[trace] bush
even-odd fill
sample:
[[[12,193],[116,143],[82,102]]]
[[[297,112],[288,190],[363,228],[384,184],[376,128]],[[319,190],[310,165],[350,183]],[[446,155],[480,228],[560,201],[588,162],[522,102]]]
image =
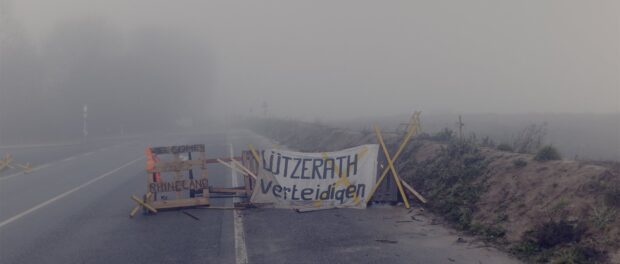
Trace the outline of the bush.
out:
[[[518,158],[512,161],[512,162],[515,167],[520,168],[525,167],[527,165],[527,161],[525,159],[521,158]]]
[[[529,240],[525,240],[520,242],[513,246],[510,250],[512,253],[525,258],[528,259],[537,254],[540,253],[540,249],[534,241]]]
[[[580,225],[574,225],[567,222],[567,221],[562,220],[558,222],[550,221],[539,226],[527,233],[528,238],[532,241],[536,243],[538,247],[546,249],[562,244],[578,243],[585,231],[584,227]]]
[[[614,222],[616,218],[616,211],[614,208],[608,207],[603,206],[603,207],[594,207],[591,213],[591,221],[593,225],[599,229],[603,230],[604,229],[610,224]]]
[[[561,155],[559,153],[556,148],[550,145],[546,145],[539,150],[535,156],[534,159],[540,161],[559,160],[561,159]]]
[[[497,145],[497,150],[509,152],[513,152],[513,147],[508,144],[504,143]]]
[[[614,187],[609,187],[604,193],[604,197],[606,205],[610,207],[613,207],[620,208],[620,186],[612,186]]]
[[[484,237],[486,241],[495,241],[500,238],[504,237],[507,231],[503,228],[498,226],[487,226],[482,224],[476,223],[477,224],[472,224],[470,230],[472,234],[480,235]]]
[[[442,215],[450,222],[456,225],[457,228],[468,230],[471,226],[472,216],[476,209],[475,205],[484,190],[482,182],[477,180],[484,172],[488,164],[478,147],[473,143],[466,141],[450,141],[440,152],[436,158],[424,161],[411,168],[415,171],[414,175],[424,175],[424,177],[415,177],[413,183],[429,200],[429,209]]]
[[[484,147],[494,148],[496,145],[494,141],[494,140],[487,136],[485,136],[482,140],[482,141],[480,145]]]
[[[558,221],[550,220],[526,232],[522,241],[511,248],[512,252],[522,258],[528,263],[601,263],[606,257],[606,253],[595,248],[589,239],[583,239],[587,232],[586,225],[582,223],[573,223],[563,220]]]
[[[431,140],[445,142],[451,141],[453,139],[454,135],[454,131],[448,128],[444,128],[442,131],[435,133],[432,137],[431,135]]]
[[[565,248],[558,250],[554,255],[553,259],[553,263],[573,263],[577,264],[596,263],[600,263],[603,259],[604,253],[594,248],[587,246],[576,245],[572,245]]]
[[[519,153],[532,153],[541,146],[546,133],[547,122],[539,125],[535,124],[530,125],[521,131],[519,133],[512,143],[514,150]]]

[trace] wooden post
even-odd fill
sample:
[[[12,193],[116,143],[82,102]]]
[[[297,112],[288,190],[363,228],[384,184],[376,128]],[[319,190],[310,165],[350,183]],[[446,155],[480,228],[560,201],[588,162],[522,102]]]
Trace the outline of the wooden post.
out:
[[[457,123],[459,130],[459,140],[461,141],[463,140],[463,136],[462,131],[464,124],[462,121],[462,118],[460,114],[458,118],[458,123]]]

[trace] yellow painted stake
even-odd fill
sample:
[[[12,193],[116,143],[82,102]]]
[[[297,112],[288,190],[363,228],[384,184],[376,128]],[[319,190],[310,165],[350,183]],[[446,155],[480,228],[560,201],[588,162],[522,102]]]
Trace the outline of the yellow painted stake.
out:
[[[237,166],[243,170],[249,175],[255,179],[253,180],[257,180],[257,176],[244,166],[239,162],[233,159],[232,158],[232,163]]]
[[[390,169],[391,171],[400,193],[403,198],[404,203],[406,208],[410,208],[410,205],[407,197],[404,191],[399,177],[395,169],[391,158],[389,154],[386,146],[384,142],[380,131],[377,125],[374,125],[376,136],[382,148]]]
[[[24,173],[28,173],[32,171],[33,169],[32,165],[29,163],[25,163],[27,164],[18,164],[18,166],[22,169]]]
[[[397,151],[394,155],[392,161],[393,162],[398,158],[406,146],[412,136],[416,133],[419,126],[419,118],[420,112],[417,112],[412,116],[410,124],[408,128],[408,131],[400,145]],[[369,196],[367,198],[366,203],[368,203],[386,176],[390,169],[391,168],[387,167],[383,171],[379,179],[376,184],[371,191]]]
[[[248,174],[244,171],[235,166],[228,163],[218,158],[217,161],[223,165],[242,174],[246,175]]]
[[[135,206],[137,207],[134,207],[132,211],[131,211],[129,216],[131,217],[129,218],[133,218],[140,208],[140,206]]]
[[[403,180],[401,178],[401,181],[404,187],[408,190],[414,195],[423,203],[427,203],[427,200],[412,187]]]
[[[141,205],[150,211],[154,213],[157,213],[157,210],[151,206],[145,203],[138,198],[132,195],[131,198],[133,200],[137,203]]]
[[[248,146],[252,154],[256,161],[260,164],[261,160],[260,157],[255,149],[252,144],[248,144]]]
[[[130,218],[133,218],[135,215],[139,210],[141,206],[142,205],[136,205],[138,206],[134,207],[130,213]],[[151,198],[152,194],[151,192],[148,192],[146,196],[146,199],[144,200],[147,200]]]

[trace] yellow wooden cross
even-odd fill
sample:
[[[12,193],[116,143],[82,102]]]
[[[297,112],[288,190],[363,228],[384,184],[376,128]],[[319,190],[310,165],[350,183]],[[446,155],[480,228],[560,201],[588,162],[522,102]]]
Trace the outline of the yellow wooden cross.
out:
[[[10,164],[13,162],[13,158],[12,155],[8,154],[6,154],[3,159],[0,159],[0,171],[4,170],[7,168],[15,168]]]
[[[366,202],[369,202],[372,197],[386,176],[389,171],[393,171],[393,176],[395,176],[395,180],[407,207],[409,208],[408,200],[403,191],[402,186],[406,188],[421,201],[424,203],[428,203],[426,199],[416,191],[408,184],[396,175],[395,169],[393,168],[393,164],[400,155],[413,135],[419,130],[420,124],[419,115],[420,117],[421,112],[415,112],[412,117],[410,121],[409,125],[407,129],[407,133],[403,139],[397,151],[391,159],[388,153],[382,138],[381,133],[377,126],[375,124],[375,131],[377,138],[381,145],[389,165],[387,168],[385,168],[379,179],[370,194],[367,198]]]
[[[154,213],[157,213],[157,210],[145,202],[147,200],[152,196],[152,193],[148,192],[146,196],[146,199],[142,200],[133,195],[132,194],[131,199],[135,201],[137,204],[137,206],[133,208],[131,212],[130,213],[130,217],[132,217],[137,213],[141,206],[142,207],[143,207],[150,211]]]

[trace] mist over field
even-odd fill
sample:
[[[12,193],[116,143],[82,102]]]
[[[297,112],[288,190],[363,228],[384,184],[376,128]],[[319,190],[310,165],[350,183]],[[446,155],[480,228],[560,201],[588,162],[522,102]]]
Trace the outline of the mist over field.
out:
[[[356,263],[620,263],[620,0],[444,0],[440,1],[400,0],[0,0],[0,264],[43,263]]]
[[[241,1],[153,1],[1,0],[0,5],[0,145],[79,139],[83,136],[83,107],[88,106],[88,132],[91,137],[144,133],[180,127],[204,127],[217,121],[234,121],[244,117],[272,117],[313,121],[329,121],[341,124],[355,120],[386,121],[406,116],[414,110],[423,110],[429,132],[454,125],[457,115],[465,115],[467,131],[504,141],[531,123],[549,123],[548,141],[565,150],[569,158],[619,159],[620,120],[620,4],[616,1],[476,1],[423,2],[415,1]],[[364,121],[353,127],[366,125]]]

